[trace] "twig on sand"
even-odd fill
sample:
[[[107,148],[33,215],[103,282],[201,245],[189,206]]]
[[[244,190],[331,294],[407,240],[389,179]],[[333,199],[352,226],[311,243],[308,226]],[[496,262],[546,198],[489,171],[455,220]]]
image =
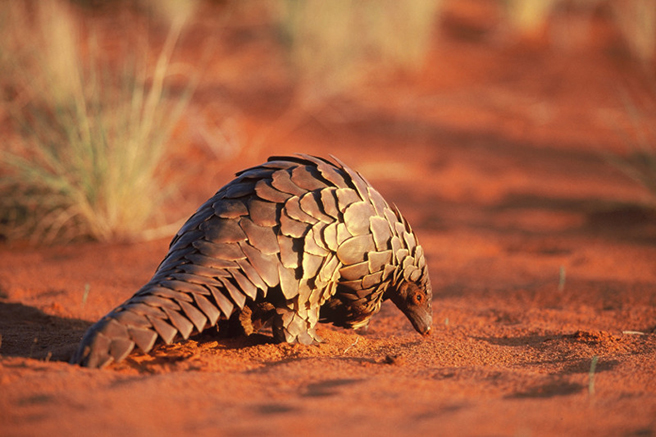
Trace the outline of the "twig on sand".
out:
[[[623,330],[622,333],[624,335],[646,335],[645,332],[629,330]]]
[[[90,290],[90,286],[89,283],[85,283],[83,296],[82,299],[82,305],[83,309],[86,304]]]
[[[343,354],[345,354],[354,346],[358,343],[360,337],[358,336],[353,343],[346,348],[343,352]]]
[[[564,265],[561,265],[560,268],[559,278],[559,282],[558,291],[561,292],[564,290],[566,277],[566,270]]]
[[[598,356],[594,355],[592,359],[589,372],[589,376],[588,391],[590,396],[594,395],[595,393],[595,384],[594,379],[595,375],[595,371],[598,360]]]

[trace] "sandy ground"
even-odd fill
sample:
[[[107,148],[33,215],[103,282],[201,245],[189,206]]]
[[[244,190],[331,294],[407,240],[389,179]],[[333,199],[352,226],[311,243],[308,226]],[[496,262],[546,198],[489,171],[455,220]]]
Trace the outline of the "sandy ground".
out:
[[[542,37],[511,45],[489,28],[485,11],[454,8],[446,14],[427,66],[416,80],[401,79],[300,115],[286,110],[291,95],[283,80],[276,83],[280,61],[266,32],[236,29],[229,47],[222,47],[200,86],[174,153],[182,173],[189,174],[170,213],[184,218],[231,177],[232,172],[258,163],[271,154],[335,154],[365,175],[390,202],[396,202],[415,229],[426,252],[435,291],[433,336],[423,340],[394,306],[387,303],[366,332],[357,333],[323,325],[318,332],[327,340],[318,346],[275,345],[264,335],[228,340],[202,335],[97,371],[66,364],[86,328],[146,282],[166,252],[169,239],[127,244],[82,243],[63,247],[34,248],[18,243],[0,244],[0,435],[508,435],[653,436],[656,432],[656,212],[643,206],[647,193],[605,160],[603,153],[625,153],[627,146],[617,131],[631,124],[617,92],[619,84],[639,93],[643,72],[629,59],[612,31],[600,24],[588,40],[559,49]],[[218,157],[199,138],[197,121],[228,112],[243,142],[238,153]],[[207,17],[182,49],[191,53],[209,25]]]

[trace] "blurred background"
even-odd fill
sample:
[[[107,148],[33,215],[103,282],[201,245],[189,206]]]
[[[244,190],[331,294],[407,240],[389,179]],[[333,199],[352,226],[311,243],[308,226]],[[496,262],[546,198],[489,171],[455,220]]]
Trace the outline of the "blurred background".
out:
[[[325,156],[334,154],[360,171],[418,227],[439,232],[461,223],[476,227],[495,206],[497,226],[530,229],[567,227],[579,220],[577,213],[607,205],[635,205],[641,212],[653,207],[656,190],[656,156],[654,152],[656,8],[655,0],[215,0],[69,0],[45,1],[4,0],[0,5],[0,238],[46,244],[85,240],[120,241],[170,237],[197,206],[229,180],[235,171],[257,164],[269,155],[301,152]],[[525,212],[521,217],[511,213],[519,207]]]

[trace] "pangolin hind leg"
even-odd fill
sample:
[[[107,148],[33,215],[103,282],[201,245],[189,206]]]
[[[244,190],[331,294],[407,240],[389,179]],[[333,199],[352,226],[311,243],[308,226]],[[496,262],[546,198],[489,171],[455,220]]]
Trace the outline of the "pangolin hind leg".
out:
[[[273,320],[272,328],[274,341],[281,343],[285,342],[290,343],[298,343],[308,345],[320,343],[323,339],[316,333],[316,326],[318,319],[319,306],[315,308],[311,308],[305,311],[308,317],[304,318],[300,315],[298,311],[285,307],[281,308],[276,308],[276,314]]]

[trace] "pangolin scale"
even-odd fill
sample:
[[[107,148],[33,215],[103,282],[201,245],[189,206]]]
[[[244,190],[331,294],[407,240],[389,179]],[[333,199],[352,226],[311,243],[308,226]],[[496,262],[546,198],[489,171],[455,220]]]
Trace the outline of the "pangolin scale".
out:
[[[130,298],[89,328],[70,362],[89,367],[102,367],[122,360],[137,347],[146,354],[159,342],[170,343],[180,337],[184,339],[226,320],[240,325],[243,333],[250,334],[270,322],[275,341],[310,344],[320,341],[315,331],[317,322],[330,322],[338,326],[357,329],[366,326],[384,300],[391,299],[420,334],[430,333],[432,292],[423,250],[410,226],[397,209],[390,207],[378,192],[358,173],[335,158],[334,162],[307,155],[293,157],[271,157],[266,163],[240,172],[192,215],[173,238],[168,253],[150,280]]]

